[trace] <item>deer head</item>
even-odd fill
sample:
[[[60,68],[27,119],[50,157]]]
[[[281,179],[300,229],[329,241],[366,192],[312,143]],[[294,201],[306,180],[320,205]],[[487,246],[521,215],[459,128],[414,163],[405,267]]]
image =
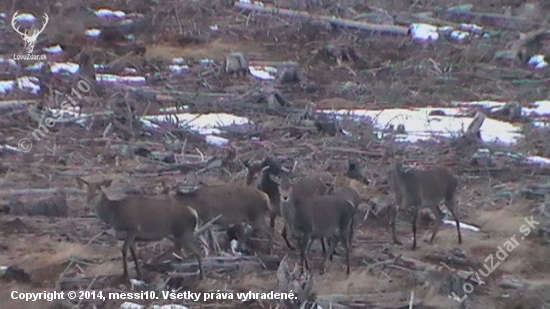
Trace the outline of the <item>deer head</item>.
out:
[[[19,26],[16,26],[16,19],[19,15],[17,10],[13,16],[11,22],[13,28],[16,32],[20,34],[23,39],[25,43],[25,48],[28,54],[32,53],[38,36],[43,31],[49,20],[49,16],[45,13],[44,17],[45,21],[43,24],[42,29],[38,30],[34,28],[34,26],[24,32],[19,31]],[[28,33],[32,33],[31,32],[33,33],[29,35]]]

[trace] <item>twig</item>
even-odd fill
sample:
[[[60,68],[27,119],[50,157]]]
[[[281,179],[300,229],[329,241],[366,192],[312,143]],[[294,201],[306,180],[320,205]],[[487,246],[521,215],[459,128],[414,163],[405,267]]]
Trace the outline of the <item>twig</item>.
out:
[[[201,234],[223,216],[220,214],[205,224],[194,232],[194,236],[196,237]]]
[[[89,285],[87,287],[85,291],[89,291],[91,288],[93,284],[94,284],[98,277],[98,275],[96,275],[91,281]],[[84,298],[80,298],[77,304],[77,307],[80,307],[81,302],[85,299]]]

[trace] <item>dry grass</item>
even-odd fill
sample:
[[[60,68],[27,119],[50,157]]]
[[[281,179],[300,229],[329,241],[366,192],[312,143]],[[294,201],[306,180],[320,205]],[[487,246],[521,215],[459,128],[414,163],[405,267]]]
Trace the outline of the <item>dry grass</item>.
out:
[[[170,61],[174,58],[180,58],[197,60],[204,59],[210,59],[219,62],[223,62],[226,54],[234,52],[243,52],[248,55],[253,54],[260,54],[263,49],[260,45],[250,42],[250,44],[228,43],[218,39],[200,46],[194,46],[186,48],[160,44],[147,46],[146,57],[147,59],[157,58]]]

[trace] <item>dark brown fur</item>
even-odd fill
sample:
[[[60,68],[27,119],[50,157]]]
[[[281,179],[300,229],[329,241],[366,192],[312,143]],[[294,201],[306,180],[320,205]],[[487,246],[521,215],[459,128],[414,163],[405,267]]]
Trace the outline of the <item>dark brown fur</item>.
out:
[[[462,243],[460,225],[456,210],[456,197],[458,186],[458,181],[454,175],[447,169],[442,167],[435,167],[424,170],[412,168],[406,170],[400,162],[393,162],[388,172],[388,181],[396,199],[396,204],[393,211],[391,224],[393,241],[399,245],[395,232],[395,223],[397,212],[397,208],[406,209],[413,206],[413,224],[412,228],[414,237],[412,249],[416,249],[416,234],[418,214],[421,207],[429,207],[436,217],[436,221],[432,230],[431,243],[433,241],[442,223],[443,215],[439,206],[440,201],[444,200],[447,207],[455,219],[458,236],[458,244]]]
[[[95,199],[94,208],[99,218],[118,232],[124,233],[124,242],[122,250],[124,276],[128,277],[127,264],[126,260],[128,247],[134,261],[137,275],[141,279],[141,273],[135,249],[135,241],[158,241],[173,235],[174,250],[179,253],[182,246],[195,254],[200,271],[200,278],[203,279],[203,272],[200,251],[195,242],[194,232],[198,225],[198,216],[196,211],[187,205],[182,205],[170,197],[155,198],[142,195],[136,195],[128,196],[120,200],[109,200],[102,188],[111,184],[111,180],[95,183],[87,182],[80,178],[76,178],[79,183],[87,185],[87,193],[86,200],[89,204]]]

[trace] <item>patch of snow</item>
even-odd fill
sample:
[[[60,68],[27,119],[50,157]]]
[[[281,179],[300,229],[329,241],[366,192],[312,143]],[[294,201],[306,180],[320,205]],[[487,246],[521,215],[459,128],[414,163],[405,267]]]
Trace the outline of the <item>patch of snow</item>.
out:
[[[213,146],[224,146],[230,143],[228,139],[212,135],[207,135],[205,138],[206,143]]]
[[[409,28],[410,34],[413,39],[423,41],[437,41],[439,37],[438,28],[435,26],[429,24],[419,23],[412,23]]]
[[[124,18],[126,15],[126,13],[122,11],[113,11],[109,9],[105,9],[101,8],[103,9],[98,9],[95,13],[96,16],[106,18],[111,17]]]
[[[275,79],[275,76],[271,74],[274,72],[276,73],[278,71],[274,68],[270,67],[258,67],[250,66],[249,69],[250,69],[250,73],[255,77],[259,79],[266,80],[271,80]]]
[[[27,22],[31,23],[35,21],[36,19],[34,15],[26,13],[21,13],[23,14],[19,14],[15,19],[16,21]]]
[[[214,60],[210,59],[202,59],[198,61],[200,62],[199,63],[202,65],[207,65],[214,64],[215,62]]]
[[[190,113],[180,113],[175,115],[179,121],[178,125],[182,127],[188,127],[192,130],[198,131],[201,134],[208,135],[221,133],[218,128],[234,125],[242,125],[251,123],[248,118],[236,116],[231,114],[223,113],[218,113],[202,114],[202,115]],[[170,121],[174,119],[174,115],[149,115],[142,117],[142,120],[154,120],[158,122]],[[147,121],[145,125],[151,125],[151,122]]]
[[[54,45],[52,46],[47,48],[43,48],[43,50],[47,53],[53,53],[51,54],[62,53],[63,51],[63,50],[60,45]]]
[[[457,30],[451,32],[451,38],[461,41],[464,40],[470,36],[470,33],[468,32]]]
[[[180,65],[172,64],[174,65],[169,65],[169,70],[174,73],[182,73],[187,72],[189,71],[189,67],[186,65]]]
[[[111,74],[96,74],[96,80],[99,82],[111,83],[130,84],[137,85],[144,84],[147,82],[146,81],[145,77],[141,76],[123,76]]]
[[[133,68],[128,67],[124,68],[123,72],[125,73],[132,74],[136,74],[138,71],[134,68]]]
[[[537,69],[541,69],[546,67],[547,65],[548,67],[548,62],[546,62],[545,57],[544,55],[534,55],[529,59],[528,64],[536,68]]]
[[[85,30],[85,34],[86,36],[95,38],[100,36],[101,32],[101,30],[93,28],[91,29],[89,29]]]
[[[466,24],[464,23],[459,26],[459,28],[460,30],[467,31],[474,33],[483,33],[483,27],[475,24]]]
[[[460,222],[460,228],[462,229],[466,229],[471,230],[479,233],[480,229],[474,226],[466,224],[462,222]],[[443,220],[443,223],[451,225],[456,226],[456,222],[451,220]]]
[[[24,76],[17,79],[18,88],[21,89],[27,89],[31,91],[31,93],[35,94],[39,92],[41,88],[38,84],[39,81],[37,77],[34,77]]]
[[[473,117],[451,117],[460,115],[464,112],[459,108],[418,108],[416,109],[397,109],[375,110],[324,110],[325,113],[335,113],[342,116],[348,114],[353,117],[367,117],[373,120],[375,127],[379,129],[383,129],[392,125],[396,127],[400,124],[404,124],[407,134],[396,134],[396,140],[400,141],[415,142],[421,140],[430,140],[436,137],[450,137],[457,136],[466,129],[473,119]],[[523,135],[520,132],[520,127],[509,123],[489,118],[486,118],[481,128],[481,136],[484,141],[489,142],[499,142],[505,144],[513,144]],[[432,115],[429,114],[434,111],[443,111],[446,116]]]
[[[55,74],[60,73],[67,72],[71,74],[75,74],[79,69],[79,65],[75,63],[68,62],[66,63],[52,63],[50,67],[51,72]]]
[[[542,165],[546,165],[550,164],[550,158],[543,157],[537,156],[529,156],[531,157],[526,157],[525,160],[530,163],[536,163]]]
[[[4,94],[12,90],[15,83],[15,81],[11,80],[7,80],[9,81],[0,81],[0,93],[2,93]]]

